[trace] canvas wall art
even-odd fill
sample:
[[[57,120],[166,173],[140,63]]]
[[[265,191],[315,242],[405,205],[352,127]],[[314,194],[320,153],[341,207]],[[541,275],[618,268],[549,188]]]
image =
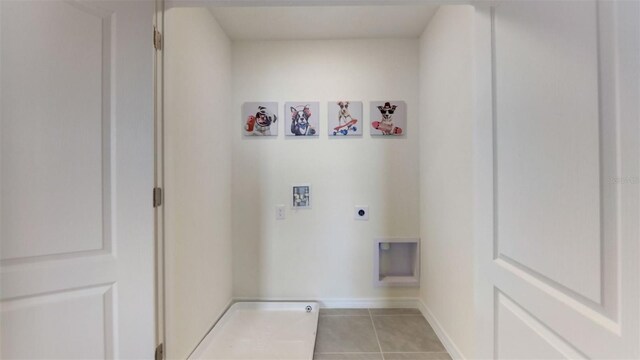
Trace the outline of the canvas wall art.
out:
[[[285,113],[288,117],[288,124],[285,124],[285,134],[288,136],[319,136],[319,102],[285,102]]]
[[[344,100],[340,101],[328,102],[328,136],[362,136],[363,114],[363,103],[358,101],[349,101]]]
[[[278,132],[278,118],[277,114],[278,106],[278,102],[245,102],[242,107],[242,122],[243,132],[245,136],[277,136]]]
[[[375,101],[370,103],[371,135],[374,136],[401,136],[406,135],[407,127],[407,109],[405,101]]]

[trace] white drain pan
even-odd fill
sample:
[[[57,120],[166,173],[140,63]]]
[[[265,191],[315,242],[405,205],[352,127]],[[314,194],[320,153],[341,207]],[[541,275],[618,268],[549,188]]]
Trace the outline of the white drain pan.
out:
[[[315,302],[239,302],[233,304],[192,354],[190,358],[195,360],[206,359],[230,360],[235,359],[255,360],[266,359],[285,359],[312,360],[314,350],[319,311],[319,304]],[[307,306],[311,309],[309,313]]]

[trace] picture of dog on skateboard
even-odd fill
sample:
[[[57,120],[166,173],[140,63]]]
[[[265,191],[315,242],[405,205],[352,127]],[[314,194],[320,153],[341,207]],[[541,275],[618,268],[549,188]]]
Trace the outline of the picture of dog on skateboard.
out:
[[[370,114],[372,119],[378,119],[371,122],[372,130],[371,136],[398,136],[405,135],[407,122],[406,111],[406,104],[401,101],[388,101],[384,102],[371,102]]]
[[[329,136],[362,136],[362,131],[361,123],[362,115],[362,102],[343,101],[329,102],[328,105],[328,132]]]
[[[290,112],[290,126],[287,127],[288,130],[286,134],[288,136],[318,136],[318,131],[319,103],[315,102],[304,103],[299,102],[295,103],[285,103],[285,112]]]
[[[242,110],[243,128],[244,134],[247,136],[274,136],[278,134],[277,123],[278,117],[276,116],[278,104],[277,102],[248,102],[243,104]]]

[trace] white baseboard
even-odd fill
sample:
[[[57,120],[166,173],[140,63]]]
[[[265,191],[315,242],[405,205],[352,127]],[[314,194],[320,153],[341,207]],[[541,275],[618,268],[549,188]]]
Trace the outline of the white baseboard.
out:
[[[418,308],[431,326],[442,343],[452,358],[458,360],[465,360],[466,358],[447,333],[443,328],[441,324],[429,309],[422,301],[418,299],[417,302]]]
[[[239,297],[234,299],[234,301],[314,301],[319,303],[321,308],[418,308],[418,298],[358,298],[344,299],[326,298],[322,299],[296,298],[261,298]]]
[[[412,298],[374,298],[368,299],[319,299],[322,308],[417,308],[418,299]]]

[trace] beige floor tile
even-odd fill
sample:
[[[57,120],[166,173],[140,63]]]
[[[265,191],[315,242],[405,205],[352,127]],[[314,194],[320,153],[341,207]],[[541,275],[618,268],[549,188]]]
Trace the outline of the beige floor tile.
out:
[[[381,353],[342,353],[320,354],[316,353],[314,356],[314,360],[383,360]]]
[[[325,315],[326,316],[338,315],[351,316],[369,316],[369,312],[368,309],[320,309],[320,311],[319,315],[321,316]]]
[[[446,351],[433,330],[422,316],[409,316],[402,315],[398,316],[373,316],[373,319],[380,344],[383,352],[444,352]]]
[[[315,349],[316,353],[366,352],[379,352],[380,350],[376,338],[372,323],[371,318],[367,316],[320,316],[319,318],[317,335]]]

